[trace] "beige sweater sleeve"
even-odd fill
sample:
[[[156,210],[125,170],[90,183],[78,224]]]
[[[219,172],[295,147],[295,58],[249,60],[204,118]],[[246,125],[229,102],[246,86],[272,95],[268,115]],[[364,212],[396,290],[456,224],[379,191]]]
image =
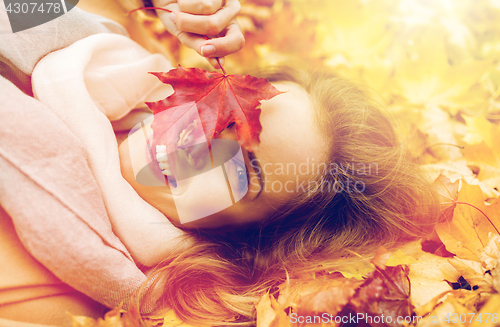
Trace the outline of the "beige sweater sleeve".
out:
[[[76,315],[83,315],[91,317],[102,317],[104,307],[61,281],[29,254],[20,241],[10,218],[0,206],[0,262],[2,262],[2,269],[0,269],[0,326],[33,327],[50,325],[65,326],[71,326],[71,320],[67,312]]]
[[[139,44],[152,53],[159,53],[165,56],[172,63],[175,61],[167,44],[160,39],[152,35],[152,31],[147,27],[151,25],[151,20],[156,18],[155,12],[151,10],[142,10],[129,15],[128,14],[130,11],[147,5],[147,1],[137,0],[108,0],[104,1],[84,0],[80,0],[77,7],[89,13],[94,13],[115,21],[124,27],[127,31],[131,39]]]
[[[159,82],[147,71],[165,71],[172,67],[161,55],[152,55],[126,37],[126,30],[113,21],[75,8],[58,19],[29,30],[11,33],[5,13],[0,10],[0,31],[4,32],[0,38],[0,61],[14,73],[0,76],[0,172],[0,205],[12,219],[18,237],[31,255],[58,278],[49,291],[55,293],[77,290],[110,307],[114,307],[128,299],[147,278],[124,245],[113,233],[107,209],[116,208],[113,199],[133,205],[138,202],[137,210],[128,210],[131,222],[138,217],[157,217],[168,222],[164,216],[142,200],[121,177],[114,134],[109,119],[118,119],[131,109],[141,105]],[[121,184],[104,194],[95,181],[96,175],[103,175],[101,182],[110,180],[109,174]],[[32,84],[39,101],[21,92],[20,83],[30,92]],[[84,149],[86,142],[93,138],[98,141],[88,149]],[[71,125],[71,119],[81,114],[82,118]],[[140,74],[141,78],[133,78],[131,71]],[[113,69],[117,63],[121,63],[119,71]],[[107,208],[103,202],[103,196],[107,199]],[[94,162],[94,171],[88,166]],[[68,100],[61,104],[57,100]],[[10,301],[4,292],[6,302]],[[159,251],[146,251],[155,254]]]

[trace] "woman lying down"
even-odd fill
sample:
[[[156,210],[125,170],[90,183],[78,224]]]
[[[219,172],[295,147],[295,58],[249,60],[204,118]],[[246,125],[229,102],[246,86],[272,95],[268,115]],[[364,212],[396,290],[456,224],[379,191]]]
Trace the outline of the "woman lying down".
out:
[[[155,120],[145,103],[163,99],[174,91],[147,72],[166,72],[173,67],[162,55],[152,54],[128,37],[121,25],[76,8],[52,22],[15,34],[2,33],[1,51],[4,70],[0,90],[0,163],[2,222],[3,241],[17,235],[20,241],[2,242],[2,255],[12,264],[0,274],[11,276],[28,266],[31,274],[19,276],[0,289],[0,318],[49,324],[70,323],[65,312],[101,316],[103,307],[128,306],[132,297],[138,300],[143,315],[156,315],[173,308],[179,317],[195,325],[252,324],[255,314],[255,304],[265,292],[292,276],[332,269],[341,263],[338,259],[352,250],[368,256],[381,245],[390,248],[427,234],[432,228],[436,211],[434,192],[398,142],[394,125],[371,95],[326,68],[305,71],[299,67],[277,67],[262,73],[281,93],[260,103],[262,129],[259,146],[251,151],[239,146],[237,125],[232,122],[208,144],[196,139],[196,120],[177,127],[177,152],[167,152],[168,139],[152,141],[151,125]],[[216,59],[242,48],[241,33],[233,21],[240,5],[236,0],[212,1],[209,14],[194,1],[153,1],[154,5],[174,10],[174,15],[158,12],[167,29],[218,67]],[[217,19],[226,35],[209,41],[189,33],[206,34],[206,20]],[[36,259],[23,266],[13,257],[25,249]],[[6,15],[1,14],[2,29],[6,24]]]

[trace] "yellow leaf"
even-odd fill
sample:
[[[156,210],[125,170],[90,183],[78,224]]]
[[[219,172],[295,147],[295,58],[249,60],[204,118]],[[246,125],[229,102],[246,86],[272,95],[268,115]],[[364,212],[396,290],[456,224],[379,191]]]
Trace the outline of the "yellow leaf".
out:
[[[497,157],[500,153],[496,154],[494,150],[482,139],[481,142],[473,145],[465,145],[464,150],[464,159],[466,159],[469,166],[474,168],[477,175],[477,179],[483,184],[485,188],[482,187],[483,191],[490,198],[497,198],[500,194],[500,157]]]
[[[365,64],[387,47],[395,31],[389,24],[390,14],[395,8],[395,1],[354,1],[332,0],[292,0],[297,12],[310,18],[319,20],[317,33],[321,34],[324,41],[321,46],[324,53],[333,56],[340,53],[351,62],[358,64]]]
[[[98,326],[96,320],[92,318],[83,316],[74,316],[68,313],[69,314],[72,321],[72,326],[75,327],[91,327]]]
[[[457,301],[451,298],[445,302],[444,302],[437,307],[430,315],[432,317],[437,317],[437,324],[432,323],[429,325],[436,326],[447,326],[451,325],[459,327],[461,326],[465,326],[465,324],[460,322],[459,318],[456,319],[457,323],[451,324],[444,319],[448,318],[451,322],[456,313],[456,317],[460,317],[460,314],[467,314],[468,310],[464,307],[457,303]]]
[[[464,141],[471,145],[479,143],[483,141],[492,149],[496,149],[496,146],[500,144],[500,128],[490,122],[483,116],[471,117],[463,116],[467,126],[467,133],[465,137],[464,136]]]
[[[406,265],[411,264],[417,262],[417,260],[416,260],[410,256],[405,254],[400,248],[396,251],[391,253],[390,257],[389,257],[385,263],[386,266],[391,266]]]
[[[484,248],[488,241],[488,234],[491,232],[497,232],[496,227],[488,219],[485,215],[485,206],[482,192],[478,185],[473,186],[464,182],[460,191],[452,222],[447,221],[436,225],[436,230],[441,240],[445,245],[447,250],[464,259],[478,261],[478,251]]]
[[[495,231],[491,232],[496,235],[500,235],[499,230],[500,232],[500,198],[499,196],[492,204],[485,206],[484,211],[486,215],[494,226],[496,227]]]
[[[122,313],[121,306],[110,311],[105,314],[104,319],[98,318],[96,321],[92,318],[81,316],[74,316],[68,313],[72,320],[72,326],[75,327],[123,327],[121,320],[121,311]]]
[[[423,104],[427,106],[446,106],[452,115],[456,114],[458,109],[462,107],[464,103],[458,104],[456,100],[460,98],[481,81],[482,76],[487,73],[487,69],[491,66],[491,62],[469,61],[454,65],[450,65],[443,40],[446,36],[440,28],[423,28],[413,37],[405,42],[412,44],[407,48],[402,48],[396,67],[394,79],[394,88],[412,104]],[[483,93],[477,93],[478,98],[471,102],[475,105],[486,102]],[[472,100],[469,95],[468,101]]]
[[[423,255],[427,253],[422,250],[422,240],[415,240],[417,241],[410,242],[405,244],[398,247],[398,251],[395,252],[395,254],[399,253],[401,250],[403,254],[417,260]],[[410,262],[410,263],[414,263],[415,261],[414,262]],[[409,263],[404,263],[407,264]]]
[[[347,280],[339,274],[334,277],[329,276],[313,279],[304,278],[300,279],[288,280],[279,286],[279,296],[277,300],[278,304],[283,308],[286,308],[290,306],[295,307],[302,296],[314,293],[339,286]]]
[[[411,292],[410,296],[412,304],[418,307],[423,305],[442,293],[452,289],[446,281],[455,282],[460,277],[460,273],[449,263],[447,258],[445,258],[427,253],[425,253],[418,261],[409,265],[410,269],[409,275],[411,286]]]
[[[491,327],[498,326],[500,319],[500,294],[493,294],[488,301],[475,316],[475,317],[469,327]],[[493,319],[492,314],[497,313],[497,317],[496,321]],[[478,321],[479,314],[481,314],[480,319],[483,321]],[[490,318],[486,321],[487,316]]]
[[[274,320],[272,322],[270,327],[292,327],[292,324],[290,318],[286,313],[283,307],[281,307],[279,303],[275,300],[273,296],[271,296],[271,305],[274,310],[275,310],[276,316]]]
[[[452,161],[443,161],[433,164],[421,165],[422,168],[426,173],[429,177],[430,180],[436,180],[441,174],[447,177],[453,182],[462,179],[467,183],[472,184],[475,180],[474,174],[471,170],[467,165],[467,162],[463,159]]]
[[[491,271],[493,288],[496,290],[494,291],[500,292],[500,263],[498,262],[497,261],[497,266]]]
[[[478,256],[481,262],[484,269],[486,270],[490,270],[496,267],[498,260],[500,256],[500,236],[496,234],[489,234],[489,240],[487,244],[483,249],[479,251]]]
[[[454,326],[466,326],[467,324],[463,318],[463,313],[467,317],[467,313],[475,311],[474,306],[477,301],[479,295],[477,293],[465,290],[453,290],[436,297],[420,308],[415,309],[416,315],[423,318],[419,324],[417,324],[418,327],[445,326],[453,325]],[[460,320],[460,316],[462,313],[462,318],[463,324]]]
[[[355,263],[350,264],[346,264],[342,269],[336,270],[337,271],[341,273],[344,277],[348,278],[352,278],[360,280],[362,280],[365,275],[366,277],[366,275],[374,270],[374,266],[369,263],[369,262],[360,261]]]
[[[485,270],[480,262],[467,260],[455,257],[449,260],[449,262],[461,275],[471,286],[477,285],[490,284],[484,280],[484,274]]]
[[[482,182],[487,189],[482,190],[491,198],[500,195],[500,127],[492,123],[482,116],[474,117],[468,117],[464,116],[467,126],[467,132],[464,137],[464,141],[469,144],[465,146],[464,153],[464,157],[468,160],[469,164],[476,167],[477,175],[478,180]]]
[[[163,319],[164,326],[175,327],[191,327],[193,326],[186,323],[179,319],[174,310],[170,309],[163,315],[162,315],[161,319]],[[161,317],[153,317],[157,319]]]
[[[268,292],[264,294],[259,302],[256,306],[257,317],[257,321],[256,326],[259,327],[269,327],[277,315],[271,305],[271,298],[270,300],[271,295]]]
[[[399,249],[391,253],[387,253],[387,261],[384,257],[383,262],[384,266],[395,266],[409,264],[416,262],[415,258],[410,255],[418,257],[424,253],[421,249],[421,245],[419,241],[416,241],[403,246]],[[341,273],[346,278],[352,278],[363,281],[364,277],[376,268],[366,260],[357,261],[347,263],[341,268],[330,271],[330,273],[337,272]]]
[[[455,160],[462,157],[459,147],[454,146],[458,143],[454,133],[456,122],[451,120],[449,114],[440,108],[438,107],[428,107],[421,112],[421,119],[418,125],[419,129],[425,132],[428,136],[429,151],[437,158],[443,160]]]
[[[273,296],[266,292],[256,306],[256,312],[257,318],[256,327],[291,327],[290,319],[285,312],[283,307],[277,302]],[[280,298],[282,295],[280,293]]]

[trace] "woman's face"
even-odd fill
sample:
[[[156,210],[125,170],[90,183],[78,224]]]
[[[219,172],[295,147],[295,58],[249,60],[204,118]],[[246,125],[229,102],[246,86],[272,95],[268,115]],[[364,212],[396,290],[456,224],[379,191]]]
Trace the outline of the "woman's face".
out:
[[[243,149],[224,166],[226,171],[214,169],[177,183],[177,187],[161,186],[145,186],[138,182],[132,167],[131,159],[145,162],[147,154],[145,142],[134,142],[135,137],[145,133],[151,134],[150,127],[145,130],[139,129],[120,145],[119,150],[123,176],[133,187],[142,198],[162,212],[175,224],[187,228],[214,228],[230,225],[238,225],[257,221],[269,216],[288,201],[293,199],[296,195],[307,191],[309,179],[314,176],[313,169],[326,160],[328,150],[327,139],[320,133],[315,117],[315,113],[307,92],[296,84],[289,82],[272,83],[279,90],[285,92],[267,101],[262,101],[260,121],[263,127],[258,148],[253,154]],[[236,128],[229,126],[217,138],[237,141]],[[189,222],[185,222],[186,212],[190,213],[197,212]]]

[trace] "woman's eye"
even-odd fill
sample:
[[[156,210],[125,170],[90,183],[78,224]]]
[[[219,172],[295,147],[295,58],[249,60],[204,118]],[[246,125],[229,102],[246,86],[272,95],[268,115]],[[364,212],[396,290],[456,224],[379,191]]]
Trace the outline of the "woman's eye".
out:
[[[248,181],[247,177],[246,168],[235,161],[234,162],[236,170],[238,189],[239,192],[244,192],[247,190],[248,186]]]

